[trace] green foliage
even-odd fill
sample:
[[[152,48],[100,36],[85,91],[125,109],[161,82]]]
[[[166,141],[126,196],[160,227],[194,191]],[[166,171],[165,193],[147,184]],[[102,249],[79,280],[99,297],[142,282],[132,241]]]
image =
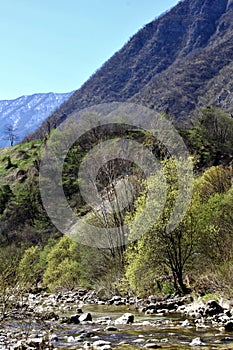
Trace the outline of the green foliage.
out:
[[[233,191],[229,181],[232,168],[212,167],[205,172],[199,179],[197,182],[196,191],[196,196],[199,196],[198,205],[198,209],[196,212],[196,218],[198,225],[199,233],[199,241],[200,245],[199,250],[202,254],[206,262],[206,267],[215,269],[220,264],[225,261],[229,261],[232,257],[233,241],[233,221],[232,217],[233,207]]]
[[[66,236],[63,236],[59,241],[53,248],[47,256],[47,268],[44,274],[43,282],[50,290],[54,290],[55,288],[60,286],[69,288],[73,288],[78,285],[82,285],[82,270],[80,254],[78,246],[76,243]]]
[[[233,290],[233,286],[231,277],[232,273],[233,236],[233,221],[232,217],[233,207],[233,191],[229,184],[229,180],[231,172],[231,167],[213,167],[209,169],[197,180],[194,194],[196,204],[195,217],[197,224],[198,237],[197,248],[196,274],[198,277],[197,286],[203,293],[219,291],[225,291],[228,295]]]
[[[41,243],[45,245],[50,236],[56,235],[57,233],[46,213],[42,205],[41,201],[38,181],[39,167],[39,159],[41,148],[39,143],[32,142],[18,145],[10,148],[1,150],[0,157],[0,243],[9,244],[17,243],[19,245],[24,247],[24,249],[36,244]],[[9,158],[15,166],[7,170],[6,166]]]
[[[233,258],[232,258],[222,262],[215,271],[216,288],[219,292],[223,293],[231,298],[233,297]],[[231,255],[232,253],[232,248],[231,250]],[[231,241],[231,245],[232,247],[232,243]]]
[[[203,282],[195,284],[195,289],[199,288],[203,293],[224,290],[229,296],[233,289],[232,279],[233,229],[233,189],[231,185],[231,168],[219,166],[208,169],[201,177],[196,180],[192,201],[183,220],[171,235],[164,230],[174,199],[176,188],[174,180],[175,176],[169,160],[167,167],[169,171],[168,182],[170,184],[165,209],[162,215],[147,235],[143,236],[129,246],[126,251],[126,277],[132,290],[141,296],[153,293],[163,293],[169,289],[171,277],[174,281],[173,288],[182,290],[186,275]],[[129,215],[129,219],[136,218],[143,209],[145,199],[143,195],[137,202],[136,212]],[[135,223],[131,228],[131,236],[136,228]]]
[[[172,283],[172,281],[171,281],[167,279],[168,280],[165,280],[162,284],[161,290],[163,295],[170,295],[174,293],[175,292],[174,287]]]
[[[219,108],[207,107],[202,110],[202,111],[199,117],[195,120],[193,128],[185,131],[183,131],[183,135],[191,152],[197,156],[198,160],[198,167],[201,168],[219,164],[222,162],[229,162],[232,156],[233,148],[233,119]]]
[[[195,223],[193,219],[191,211],[188,210],[186,216],[174,231],[170,232],[166,230],[173,207],[178,194],[177,173],[174,161],[171,159],[164,162],[164,174],[166,178],[167,192],[166,202],[162,213],[158,218],[156,223],[154,223],[154,217],[150,214],[148,218],[144,208],[145,194],[138,200],[136,211],[129,219],[134,219],[130,225],[130,237],[134,237],[136,232],[140,229],[141,225],[137,223],[137,218],[141,216],[141,212],[145,212],[143,216],[140,223],[146,225],[151,226],[150,219],[153,225],[148,235],[144,235],[139,239],[137,243],[132,243],[133,247],[128,248],[126,253],[128,264],[126,274],[132,289],[142,289],[145,284],[145,280],[150,282],[151,287],[148,287],[148,292],[153,292],[153,288],[159,287],[160,291],[162,288],[162,284],[158,277],[160,272],[163,277],[171,275],[173,279],[175,289],[186,293],[186,288],[183,279],[183,275],[185,271],[186,267],[193,257],[195,246]],[[161,183],[157,177],[152,178],[151,190],[155,190],[161,187]],[[161,203],[161,196],[156,195],[152,204],[153,208],[158,208]],[[137,287],[138,274],[142,279]]]
[[[47,243],[43,248],[38,245],[27,248],[24,252],[20,260],[19,265],[17,269],[17,273],[20,283],[25,287],[23,288],[30,287],[36,287],[38,282],[41,282],[46,269],[47,269],[48,261],[47,259],[48,255],[58,241],[54,239],[49,239]]]
[[[141,142],[155,154],[163,168],[163,174],[166,181],[166,201],[162,202],[163,185],[158,177],[151,177],[147,184],[137,180],[141,175],[135,167],[119,161],[110,162],[97,174],[98,189],[109,186],[108,198],[112,198],[115,189],[112,183],[117,183],[121,173],[130,172],[129,178],[136,193],[134,199],[141,193],[139,198],[126,209],[116,214],[104,213],[105,222],[99,211],[94,211],[84,204],[79,192],[79,183],[77,177],[80,163],[88,150],[96,144],[96,132],[87,135],[69,151],[65,160],[62,180],[65,194],[73,210],[89,222],[106,228],[106,236],[110,227],[127,222],[130,228],[129,239],[140,237],[126,248],[124,244],[120,248],[109,245],[108,249],[101,249],[79,245],[65,236],[60,239],[48,239],[60,237],[47,216],[42,206],[38,184],[38,177],[40,145],[30,143],[13,147],[8,150],[2,150],[0,158],[0,242],[2,285],[7,288],[8,280],[11,285],[15,280],[27,287],[35,286],[39,280],[50,290],[55,290],[58,286],[73,288],[80,285],[94,287],[103,296],[110,296],[111,292],[121,291],[122,279],[125,283],[124,292],[131,291],[141,296],[171,293],[176,290],[183,292],[188,290],[185,285],[188,277],[199,290],[197,281],[203,281],[199,286],[202,291],[214,292],[222,289],[228,293],[232,293],[233,212],[232,169],[230,165],[232,150],[232,120],[218,109],[206,108],[193,129],[186,133],[187,143],[198,161],[197,165],[208,169],[202,174],[197,175],[192,201],[181,223],[173,232],[167,232],[166,228],[172,213],[179,191],[178,174],[175,162],[170,157],[166,149],[161,148],[157,141],[147,133],[131,129],[127,137]],[[152,206],[145,213],[146,197],[149,190],[154,194]],[[9,260],[4,252],[12,248],[9,256],[15,263],[8,266]],[[63,138],[59,132],[53,146],[56,153],[56,143]],[[113,128],[110,134],[112,138],[121,135]],[[107,130],[102,130],[103,141],[108,135]],[[143,228],[148,228],[146,234],[140,235]],[[14,166],[7,168],[8,159]]]
[[[155,241],[157,237],[147,234],[149,235],[145,235],[135,243],[131,244],[126,251],[126,277],[132,291],[137,295],[144,297],[150,294],[161,293],[161,282],[167,274],[167,269],[162,263]]]
[[[214,300],[218,302],[219,300],[219,295],[215,293],[209,293],[205,294],[201,299],[205,302],[208,302],[210,300]]]
[[[231,167],[230,167],[219,165],[220,166],[211,167],[205,171],[203,175],[199,178],[198,183],[198,190],[199,194],[203,201],[207,201],[211,196],[212,195],[219,193],[220,194],[226,193],[231,187],[232,183],[231,182],[232,175],[233,175]]]
[[[39,263],[40,259],[40,250],[39,246],[33,246],[27,249],[26,249],[21,260],[20,261],[18,269],[18,274],[20,279],[23,283],[23,284],[32,286],[37,284],[35,283],[39,281],[39,279],[42,271],[41,271]]]

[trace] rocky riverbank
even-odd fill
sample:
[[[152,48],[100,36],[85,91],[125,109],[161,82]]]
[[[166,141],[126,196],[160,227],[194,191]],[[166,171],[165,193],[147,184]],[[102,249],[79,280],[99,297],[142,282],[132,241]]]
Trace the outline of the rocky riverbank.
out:
[[[152,296],[146,300],[135,298],[124,298],[120,296],[114,296],[108,300],[101,300],[94,291],[87,291],[81,289],[77,291],[63,292],[54,294],[42,293],[35,294],[31,293],[25,294],[20,297],[10,296],[11,308],[6,311],[0,325],[0,350],[67,349],[131,349],[148,348],[185,349],[195,346],[201,346],[207,349],[233,349],[233,309],[230,302],[221,303],[211,300],[205,303],[200,300],[194,300],[189,296],[158,299]]]

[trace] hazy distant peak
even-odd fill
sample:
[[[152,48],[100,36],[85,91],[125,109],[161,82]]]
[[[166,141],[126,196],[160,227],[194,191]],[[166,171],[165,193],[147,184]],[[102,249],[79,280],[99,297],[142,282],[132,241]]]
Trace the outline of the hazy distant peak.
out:
[[[0,147],[9,146],[9,141],[7,136],[6,127],[7,126],[11,125],[15,131],[14,131],[17,136],[17,141],[21,140],[28,134],[36,130],[47,117],[65,101],[71,96],[72,92],[68,93],[55,93],[51,92],[49,93],[41,93],[30,95],[24,95],[12,100],[4,100],[0,101]]]

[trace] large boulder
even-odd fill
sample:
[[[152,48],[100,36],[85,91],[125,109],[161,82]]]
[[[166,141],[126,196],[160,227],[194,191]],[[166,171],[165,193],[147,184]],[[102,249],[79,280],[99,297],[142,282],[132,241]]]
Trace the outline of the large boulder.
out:
[[[68,323],[71,324],[69,323],[75,324],[79,324],[80,322],[79,317],[81,316],[79,314],[75,314],[75,315],[70,316],[67,321],[69,321],[66,323]]]
[[[230,320],[226,322],[224,328],[225,326],[225,331],[232,332],[233,332],[233,320]]]
[[[130,324],[134,322],[134,315],[130,313],[126,313],[119,318],[115,320],[115,324]]]
[[[224,312],[224,309],[214,300],[209,300],[206,307],[204,311],[204,316],[213,316]]]
[[[84,313],[80,315],[79,316],[79,321],[81,322],[92,321],[92,317],[91,313]]]

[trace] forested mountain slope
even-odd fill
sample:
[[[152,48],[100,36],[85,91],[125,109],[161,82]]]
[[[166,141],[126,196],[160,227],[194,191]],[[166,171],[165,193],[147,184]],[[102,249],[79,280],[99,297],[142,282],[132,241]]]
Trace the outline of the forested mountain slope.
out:
[[[233,4],[232,0],[185,0],[180,2],[168,12],[148,24],[129,40],[123,48],[112,56],[81,88],[74,93],[68,101],[49,118],[52,128],[68,117],[72,112],[96,104],[115,101],[133,101],[158,110],[166,112],[178,121],[188,121],[191,112],[201,106],[212,105],[221,107],[228,112],[233,112],[232,102],[233,96],[232,64],[233,50]],[[37,138],[45,127],[45,123],[37,134]]]

